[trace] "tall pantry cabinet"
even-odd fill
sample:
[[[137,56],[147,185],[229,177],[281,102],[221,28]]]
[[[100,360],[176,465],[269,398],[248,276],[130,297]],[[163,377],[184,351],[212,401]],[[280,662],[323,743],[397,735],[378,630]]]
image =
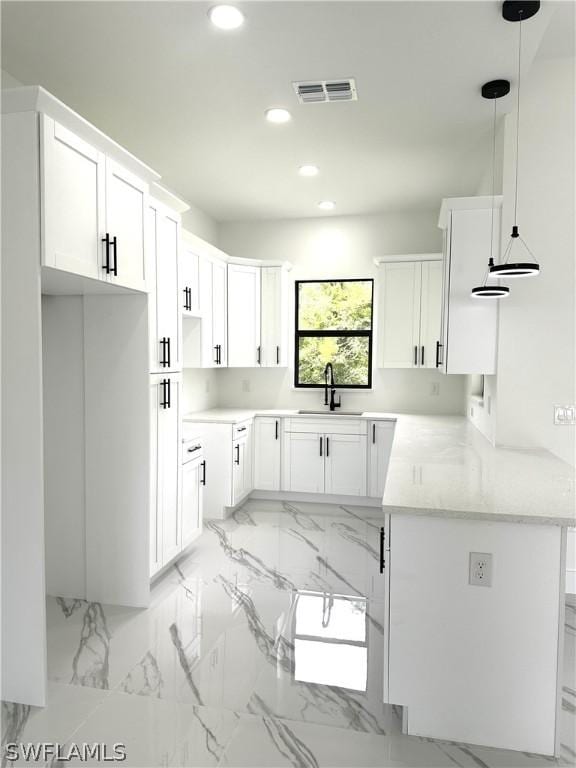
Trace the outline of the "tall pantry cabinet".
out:
[[[148,272],[150,280],[149,312],[150,366],[150,423],[151,427],[150,472],[150,576],[154,575],[180,552],[182,547],[181,534],[181,471],[182,361],[181,306],[179,284],[180,228],[180,214],[172,208],[153,198],[148,211]]]

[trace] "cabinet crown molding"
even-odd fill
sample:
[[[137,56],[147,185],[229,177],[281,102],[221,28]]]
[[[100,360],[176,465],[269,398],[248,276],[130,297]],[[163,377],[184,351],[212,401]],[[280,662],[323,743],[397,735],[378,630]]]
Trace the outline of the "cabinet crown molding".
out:
[[[493,198],[490,196],[480,196],[456,198],[446,198],[442,200],[439,216],[438,224],[438,228],[445,229],[448,227],[448,216],[451,211],[458,210],[491,209],[494,203],[494,208],[498,209],[502,207],[503,199],[503,195],[498,195]]]
[[[26,86],[18,88],[2,90],[1,110],[3,114],[35,111],[49,116],[90,144],[110,157],[148,183],[152,183],[160,180],[160,174],[141,161],[131,153],[46,90],[40,86]]]

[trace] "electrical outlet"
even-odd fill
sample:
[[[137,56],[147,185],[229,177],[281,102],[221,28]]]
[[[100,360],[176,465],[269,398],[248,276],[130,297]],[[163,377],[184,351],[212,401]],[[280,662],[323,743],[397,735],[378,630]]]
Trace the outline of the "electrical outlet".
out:
[[[242,380],[242,392],[250,392],[250,381],[248,380]]]
[[[439,396],[440,392],[440,384],[437,382],[433,382],[431,388],[431,392],[432,396]]]
[[[469,585],[490,587],[492,584],[492,553],[487,553],[471,552],[469,556]]]

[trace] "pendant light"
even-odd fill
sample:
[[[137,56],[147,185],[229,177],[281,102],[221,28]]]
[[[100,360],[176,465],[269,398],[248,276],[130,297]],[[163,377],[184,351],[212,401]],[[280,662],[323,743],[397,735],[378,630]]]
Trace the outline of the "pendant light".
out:
[[[509,242],[505,250],[501,264],[490,266],[490,277],[496,278],[503,277],[512,278],[534,276],[539,274],[540,267],[534,255],[520,234],[517,221],[518,197],[519,140],[520,115],[521,73],[522,30],[522,22],[530,18],[538,12],[540,5],[540,1],[530,0],[505,0],[502,9],[503,18],[507,21],[519,23],[518,62],[517,100],[516,131],[516,160],[514,206],[514,222]],[[520,241],[531,260],[525,261],[511,260],[512,252],[517,240]]]
[[[472,289],[471,294],[471,298],[503,298],[509,295],[510,289],[506,286],[491,284],[487,284],[491,271],[494,266],[493,252],[494,232],[495,175],[496,128],[497,109],[496,105],[498,99],[508,94],[510,90],[510,83],[506,80],[495,80],[484,84],[481,90],[482,97],[486,99],[490,99],[494,101],[493,120],[492,145],[492,198],[491,217],[490,240],[490,255],[488,263],[488,267],[483,284]]]

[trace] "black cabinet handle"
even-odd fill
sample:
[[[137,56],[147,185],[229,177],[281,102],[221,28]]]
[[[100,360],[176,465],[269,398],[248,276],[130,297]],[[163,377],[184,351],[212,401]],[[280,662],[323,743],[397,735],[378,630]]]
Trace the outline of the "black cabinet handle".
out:
[[[245,427],[238,428],[237,432],[242,432],[246,431],[247,427],[243,426]]]
[[[239,465],[240,463],[240,446],[238,445],[235,446],[236,454],[236,459],[234,460],[235,464]]]
[[[329,439],[330,438],[326,437],[326,457],[329,457]]]
[[[195,446],[187,449],[188,454],[189,453],[193,453],[201,449],[202,446],[201,445],[197,445]]]
[[[261,348],[259,345],[257,348],[257,364],[260,365],[261,363]]]
[[[110,270],[114,276],[118,276],[118,262],[117,253],[118,255],[117,246],[117,238],[115,235],[112,239],[112,245],[114,257],[113,261],[113,265]]]
[[[418,347],[416,346],[414,346],[414,365],[417,366],[418,364]]]
[[[160,404],[163,409],[171,408],[170,399],[170,379],[164,379],[161,381],[162,393],[162,399]]]
[[[375,444],[376,442],[376,426],[374,423],[372,426],[372,443]]]
[[[319,454],[322,458],[323,454],[323,439],[324,438],[320,437],[319,448]]]
[[[278,346],[276,346],[276,364],[279,365],[280,361],[280,347]]]
[[[385,531],[384,527],[380,527],[380,571],[381,575],[384,572],[385,566],[384,550],[385,544]]]
[[[436,343],[436,355],[435,366],[436,368],[441,367],[439,366],[443,364],[440,360],[440,348],[443,348],[443,346],[438,340]]]
[[[109,274],[110,272],[110,238],[108,233],[106,233],[105,238],[102,238],[102,241],[105,245],[105,260],[102,268]]]
[[[275,440],[278,440],[279,438],[279,423],[277,419],[275,422]]]
[[[214,359],[215,364],[218,364],[218,345],[216,345],[214,346],[215,354],[215,361]]]
[[[190,289],[186,286],[183,290],[184,294],[184,309],[186,310],[190,310],[191,308],[191,299],[189,299],[189,293]]]
[[[423,346],[421,346],[421,365],[424,366],[425,358],[425,347]]]
[[[167,339],[166,337],[162,337],[160,341],[161,351],[161,356],[160,363],[161,367],[166,367],[168,363],[167,364],[166,351]]]
[[[171,380],[167,378],[166,383],[167,397],[166,404],[166,408],[171,408]]]
[[[171,337],[167,337],[167,367],[171,367]]]
[[[206,462],[205,460],[201,462],[201,466],[203,471],[201,481],[200,481],[203,486],[207,485],[206,484]]]
[[[221,345],[219,344],[217,345],[216,346],[216,362],[219,366],[221,363]]]

